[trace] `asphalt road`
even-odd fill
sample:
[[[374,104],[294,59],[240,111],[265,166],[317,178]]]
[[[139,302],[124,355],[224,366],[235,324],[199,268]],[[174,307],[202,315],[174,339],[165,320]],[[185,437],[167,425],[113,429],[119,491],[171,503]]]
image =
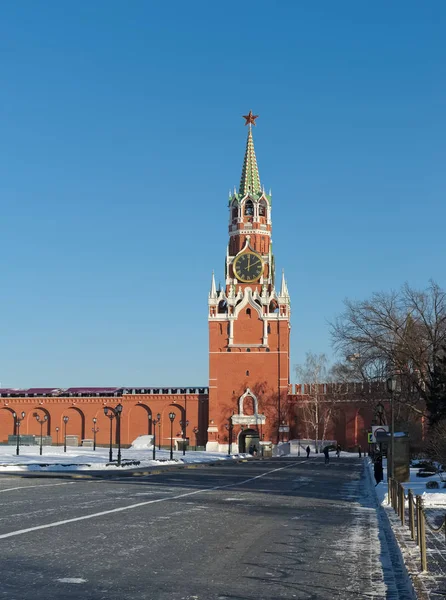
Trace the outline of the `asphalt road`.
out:
[[[407,598],[401,576],[395,575],[385,535],[378,533],[376,506],[360,459],[332,458],[329,466],[323,465],[323,457],[260,460],[168,472],[155,476],[95,480],[0,477],[0,540],[1,572],[0,599],[23,600],[83,599],[88,600],[271,600],[287,598],[328,600],[340,598],[345,600]]]

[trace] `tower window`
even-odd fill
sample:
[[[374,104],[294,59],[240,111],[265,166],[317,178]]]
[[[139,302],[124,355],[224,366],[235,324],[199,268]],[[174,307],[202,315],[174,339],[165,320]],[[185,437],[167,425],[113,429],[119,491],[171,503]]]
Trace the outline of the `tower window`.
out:
[[[259,205],[259,216],[266,216],[266,203],[263,201],[261,201]]]
[[[246,376],[249,376],[250,372],[249,374],[249,370],[246,371]]]
[[[247,316],[251,317],[251,309],[249,308],[247,308],[246,312]]]
[[[270,324],[268,324],[267,329],[267,333],[270,334],[271,332],[271,328]]]
[[[254,209],[253,202],[250,200],[249,200],[245,203],[244,212],[245,216],[253,216],[254,214]]]
[[[251,349],[249,348],[248,347],[246,351],[248,352],[251,352]]]

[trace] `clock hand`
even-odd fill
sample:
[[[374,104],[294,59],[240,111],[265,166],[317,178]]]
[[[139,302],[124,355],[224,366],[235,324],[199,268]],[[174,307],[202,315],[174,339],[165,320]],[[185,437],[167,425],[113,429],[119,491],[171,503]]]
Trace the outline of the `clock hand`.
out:
[[[248,254],[248,264],[247,269],[249,270],[250,268],[250,264],[251,256],[252,255]]]

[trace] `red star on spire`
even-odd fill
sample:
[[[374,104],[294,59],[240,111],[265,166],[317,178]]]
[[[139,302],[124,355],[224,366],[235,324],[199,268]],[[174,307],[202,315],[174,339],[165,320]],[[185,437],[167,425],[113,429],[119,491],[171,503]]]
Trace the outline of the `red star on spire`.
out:
[[[243,117],[246,121],[245,126],[249,124],[250,125],[256,125],[255,121],[258,117],[260,115],[253,115],[252,111],[251,109],[248,115],[244,115]]]

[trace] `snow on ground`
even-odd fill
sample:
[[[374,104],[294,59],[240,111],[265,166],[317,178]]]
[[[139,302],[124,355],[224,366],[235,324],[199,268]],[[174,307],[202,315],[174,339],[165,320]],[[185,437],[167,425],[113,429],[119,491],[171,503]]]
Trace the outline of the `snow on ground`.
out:
[[[0,446],[0,473],[10,471],[19,472],[39,471],[43,472],[62,471],[113,470],[119,469],[135,468],[135,464],[124,465],[120,467],[109,463],[109,449],[101,447],[96,449],[79,447],[68,447],[65,454],[63,446],[43,446],[43,455],[39,456],[39,446],[20,446],[20,455],[16,456],[16,446]],[[183,456],[182,451],[173,451],[173,461],[170,461],[170,450],[156,450],[156,458],[154,462],[152,447],[146,448],[134,448],[122,449],[122,461],[140,461],[139,467],[153,467],[183,463],[197,463],[210,462],[219,460],[238,459],[242,457],[251,457],[247,454],[233,454],[229,456],[225,454],[200,451],[189,451]],[[117,460],[117,448],[113,448],[113,460]]]
[[[441,507],[446,506],[446,488],[442,487],[444,482],[441,482],[439,476],[435,474],[429,477],[417,477],[417,473],[420,467],[410,467],[410,480],[402,484],[406,490],[411,489],[414,495],[423,495],[424,507]],[[384,472],[384,479],[376,486],[376,490],[379,501],[383,504],[387,504],[387,468],[386,461],[385,458],[383,462]],[[432,489],[426,488],[426,483],[429,481],[437,481],[439,484],[439,489]]]

